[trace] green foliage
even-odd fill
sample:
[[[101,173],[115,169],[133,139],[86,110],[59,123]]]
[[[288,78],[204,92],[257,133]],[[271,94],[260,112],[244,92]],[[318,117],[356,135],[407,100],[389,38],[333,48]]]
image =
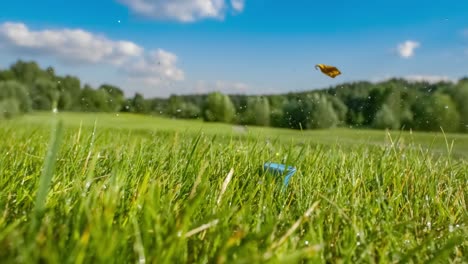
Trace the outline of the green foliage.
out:
[[[460,115],[460,131],[467,132],[468,132],[468,78],[465,80],[460,80],[460,81],[457,85],[451,92],[453,100],[456,103],[457,109]]]
[[[17,99],[13,98],[8,98],[6,99],[0,99],[0,119],[9,119],[14,117],[20,114],[21,112],[20,108],[20,104]]]
[[[447,95],[439,93],[433,94],[435,95],[421,97],[417,99],[413,107],[414,117],[414,128],[416,129],[428,131],[440,131],[442,127],[445,132],[454,132],[459,131],[460,125],[460,116],[452,99]]]
[[[75,77],[70,76],[66,76],[63,78],[57,78],[57,89],[59,90],[59,94],[58,109],[61,110],[68,111],[73,110],[71,111],[81,110],[80,106],[81,92],[81,83],[79,79]]]
[[[106,109],[107,111],[116,112],[120,111],[125,101],[124,92],[119,88],[115,86],[107,84],[104,84],[100,86],[98,90],[100,90],[105,91],[106,95],[106,105],[107,103]]]
[[[284,107],[283,111],[283,115],[285,127],[286,127],[294,129],[304,129],[306,128],[305,124],[308,117],[309,112],[308,105],[302,100],[295,100],[293,99],[288,102]]]
[[[206,121],[232,123],[243,125],[247,124],[299,129],[329,128],[333,127],[413,129],[431,131],[438,130],[443,127],[452,132],[468,132],[468,91],[468,78],[461,79],[457,84],[446,82],[431,83],[425,82],[413,82],[396,78],[377,83],[361,82],[344,83],[328,89],[282,94],[255,96],[238,94],[226,95],[220,93],[185,95],[174,95],[168,98],[146,98],[138,93],[128,99],[118,86],[104,84],[95,89],[87,84],[82,87],[79,79],[72,76],[56,76],[55,71],[52,67],[41,69],[38,64],[32,61],[27,62],[19,60],[8,69],[0,70],[0,81],[15,81],[26,87],[27,95],[32,103],[32,110],[48,111],[57,109],[63,111],[106,112],[126,112],[157,115],[173,118],[192,119],[202,118]],[[16,98],[23,113],[29,110],[27,101],[23,98]],[[450,96],[451,100],[439,95]],[[447,105],[449,111],[444,110]]]
[[[201,113],[201,110],[199,106],[194,103],[186,101],[181,97],[173,95],[168,99],[167,113],[170,117],[181,118],[196,118],[200,117]]]
[[[327,96],[327,100],[331,103],[334,110],[338,118],[339,122],[339,124],[345,124],[346,120],[347,113],[348,111],[348,107],[339,99],[335,96]]]
[[[10,102],[6,104],[13,105],[17,104],[18,108],[18,112],[27,112],[31,111],[32,105],[31,99],[28,94],[27,88],[23,85],[13,80],[8,81],[0,81],[0,101],[7,100],[12,100],[16,103]]]
[[[88,112],[109,112],[114,111],[109,104],[110,99],[110,95],[106,91],[102,89],[98,90],[92,89],[89,85],[85,85],[84,89],[81,91],[80,100],[81,111]]]
[[[290,128],[299,129],[319,129],[335,127],[340,122],[339,118],[334,109],[332,102],[327,99],[327,96],[321,94],[315,93],[296,100],[291,100],[285,107],[283,111],[284,113]]]
[[[233,104],[229,97],[229,96],[223,94],[219,92],[215,92],[210,94],[209,94],[204,105],[203,110],[203,117],[205,121],[214,122],[224,122],[229,123],[233,120],[235,113],[235,109]]]
[[[244,113],[245,119],[245,124],[250,124],[260,126],[270,126],[270,117],[271,113],[268,99],[265,97],[250,97],[247,101],[246,113]]]
[[[149,112],[149,108],[143,96],[139,93],[135,93],[135,94],[131,102],[131,104],[132,112],[139,113],[147,113]]]
[[[0,70],[0,81],[2,81],[15,80],[15,76],[13,72],[14,71],[8,70]]]
[[[30,90],[30,94],[32,101],[33,109],[40,110],[52,110],[54,106],[56,106],[58,102],[60,96],[60,92],[57,88],[57,84],[54,82],[48,79],[41,78],[36,80],[32,86]]]
[[[399,123],[398,119],[390,108],[387,104],[384,104],[380,110],[379,110],[375,116],[374,122],[373,126],[376,128],[383,129],[399,129]]]
[[[27,85],[33,85],[39,79],[51,79],[52,76],[48,72],[41,69],[37,63],[32,61],[26,62],[19,60],[15,64],[11,65],[10,69],[14,75],[16,80]]]
[[[323,95],[319,95],[317,94],[312,97],[312,103],[310,109],[310,116],[308,117],[307,128],[312,129],[317,129],[330,128],[334,127],[339,124],[339,118],[334,109],[333,104]]]

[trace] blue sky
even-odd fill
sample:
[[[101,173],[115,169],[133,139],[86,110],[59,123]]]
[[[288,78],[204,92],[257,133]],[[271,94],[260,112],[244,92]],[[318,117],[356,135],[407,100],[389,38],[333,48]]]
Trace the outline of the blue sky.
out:
[[[110,83],[122,87],[129,96],[138,91],[147,96],[167,96],[171,94],[201,93],[216,90],[232,93],[275,93],[322,88],[349,81],[365,80],[377,81],[392,77],[401,77],[417,80],[456,80],[468,74],[468,1],[455,0],[411,1],[394,0],[328,1],[230,0],[89,0],[73,1],[51,0],[35,1],[34,0],[1,1],[0,11],[0,67],[7,67],[18,58],[37,61],[43,66],[52,65],[58,73],[76,75],[86,82],[96,86],[102,83]],[[314,69],[316,63],[335,65],[344,73],[333,80]]]

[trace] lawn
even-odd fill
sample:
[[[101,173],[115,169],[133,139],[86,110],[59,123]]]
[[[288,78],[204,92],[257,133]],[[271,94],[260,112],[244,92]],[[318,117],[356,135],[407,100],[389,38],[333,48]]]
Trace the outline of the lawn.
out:
[[[304,131],[251,127],[245,128],[224,124],[209,124],[198,121],[175,120],[127,114],[59,114],[37,113],[0,123],[0,196],[0,262],[31,263],[36,262],[65,263],[299,263],[306,261],[313,263],[361,262],[370,263],[421,262],[437,261],[463,263],[467,257],[468,216],[466,203],[468,176],[468,135],[340,129],[317,131]],[[297,170],[286,190],[275,176],[261,172],[262,165],[269,160],[295,166]]]

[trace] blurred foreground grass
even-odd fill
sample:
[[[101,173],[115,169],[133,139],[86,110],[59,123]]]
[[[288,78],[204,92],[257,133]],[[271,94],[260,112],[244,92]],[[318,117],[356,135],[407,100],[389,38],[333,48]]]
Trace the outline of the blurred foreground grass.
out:
[[[48,114],[35,114],[1,124],[0,129],[0,221],[0,262],[28,263],[44,261],[54,263],[256,263],[339,262],[422,262],[437,261],[463,263],[467,255],[468,218],[466,202],[468,177],[467,136],[420,133],[387,133],[380,131],[339,129],[326,131],[294,131],[278,129],[248,128],[247,132],[238,127],[192,121],[180,121],[131,115],[99,114],[62,114],[55,117]],[[281,162],[293,165],[298,169],[286,191],[281,192],[280,183],[258,171],[266,161]],[[64,120],[63,136],[59,125],[58,120]]]

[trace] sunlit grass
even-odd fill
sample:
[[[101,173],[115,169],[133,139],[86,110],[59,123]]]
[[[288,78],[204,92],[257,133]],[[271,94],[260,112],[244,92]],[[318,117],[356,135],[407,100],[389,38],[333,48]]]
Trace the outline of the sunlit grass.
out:
[[[246,135],[235,132],[227,125],[145,118],[126,115],[115,121],[108,115],[99,116],[66,114],[58,117],[66,123],[63,136],[52,117],[43,114],[1,124],[0,131],[0,257],[1,262],[112,263],[242,263],[271,262],[293,263],[308,259],[312,262],[427,262],[439,259],[445,262],[462,263],[466,258],[467,219],[466,188],[468,181],[468,164],[463,155],[454,155],[454,150],[462,151],[467,139],[461,135],[448,135],[447,139],[463,143],[454,146],[451,153],[442,134],[408,134],[360,131],[356,135],[348,130],[305,132],[250,128]],[[262,164],[269,161],[280,162],[295,166],[297,171],[286,190],[282,191],[280,182],[261,172]],[[52,175],[43,209],[41,194]],[[56,156],[55,172],[49,171]],[[369,137],[360,141],[359,133]],[[326,140],[326,134],[335,139]]]

